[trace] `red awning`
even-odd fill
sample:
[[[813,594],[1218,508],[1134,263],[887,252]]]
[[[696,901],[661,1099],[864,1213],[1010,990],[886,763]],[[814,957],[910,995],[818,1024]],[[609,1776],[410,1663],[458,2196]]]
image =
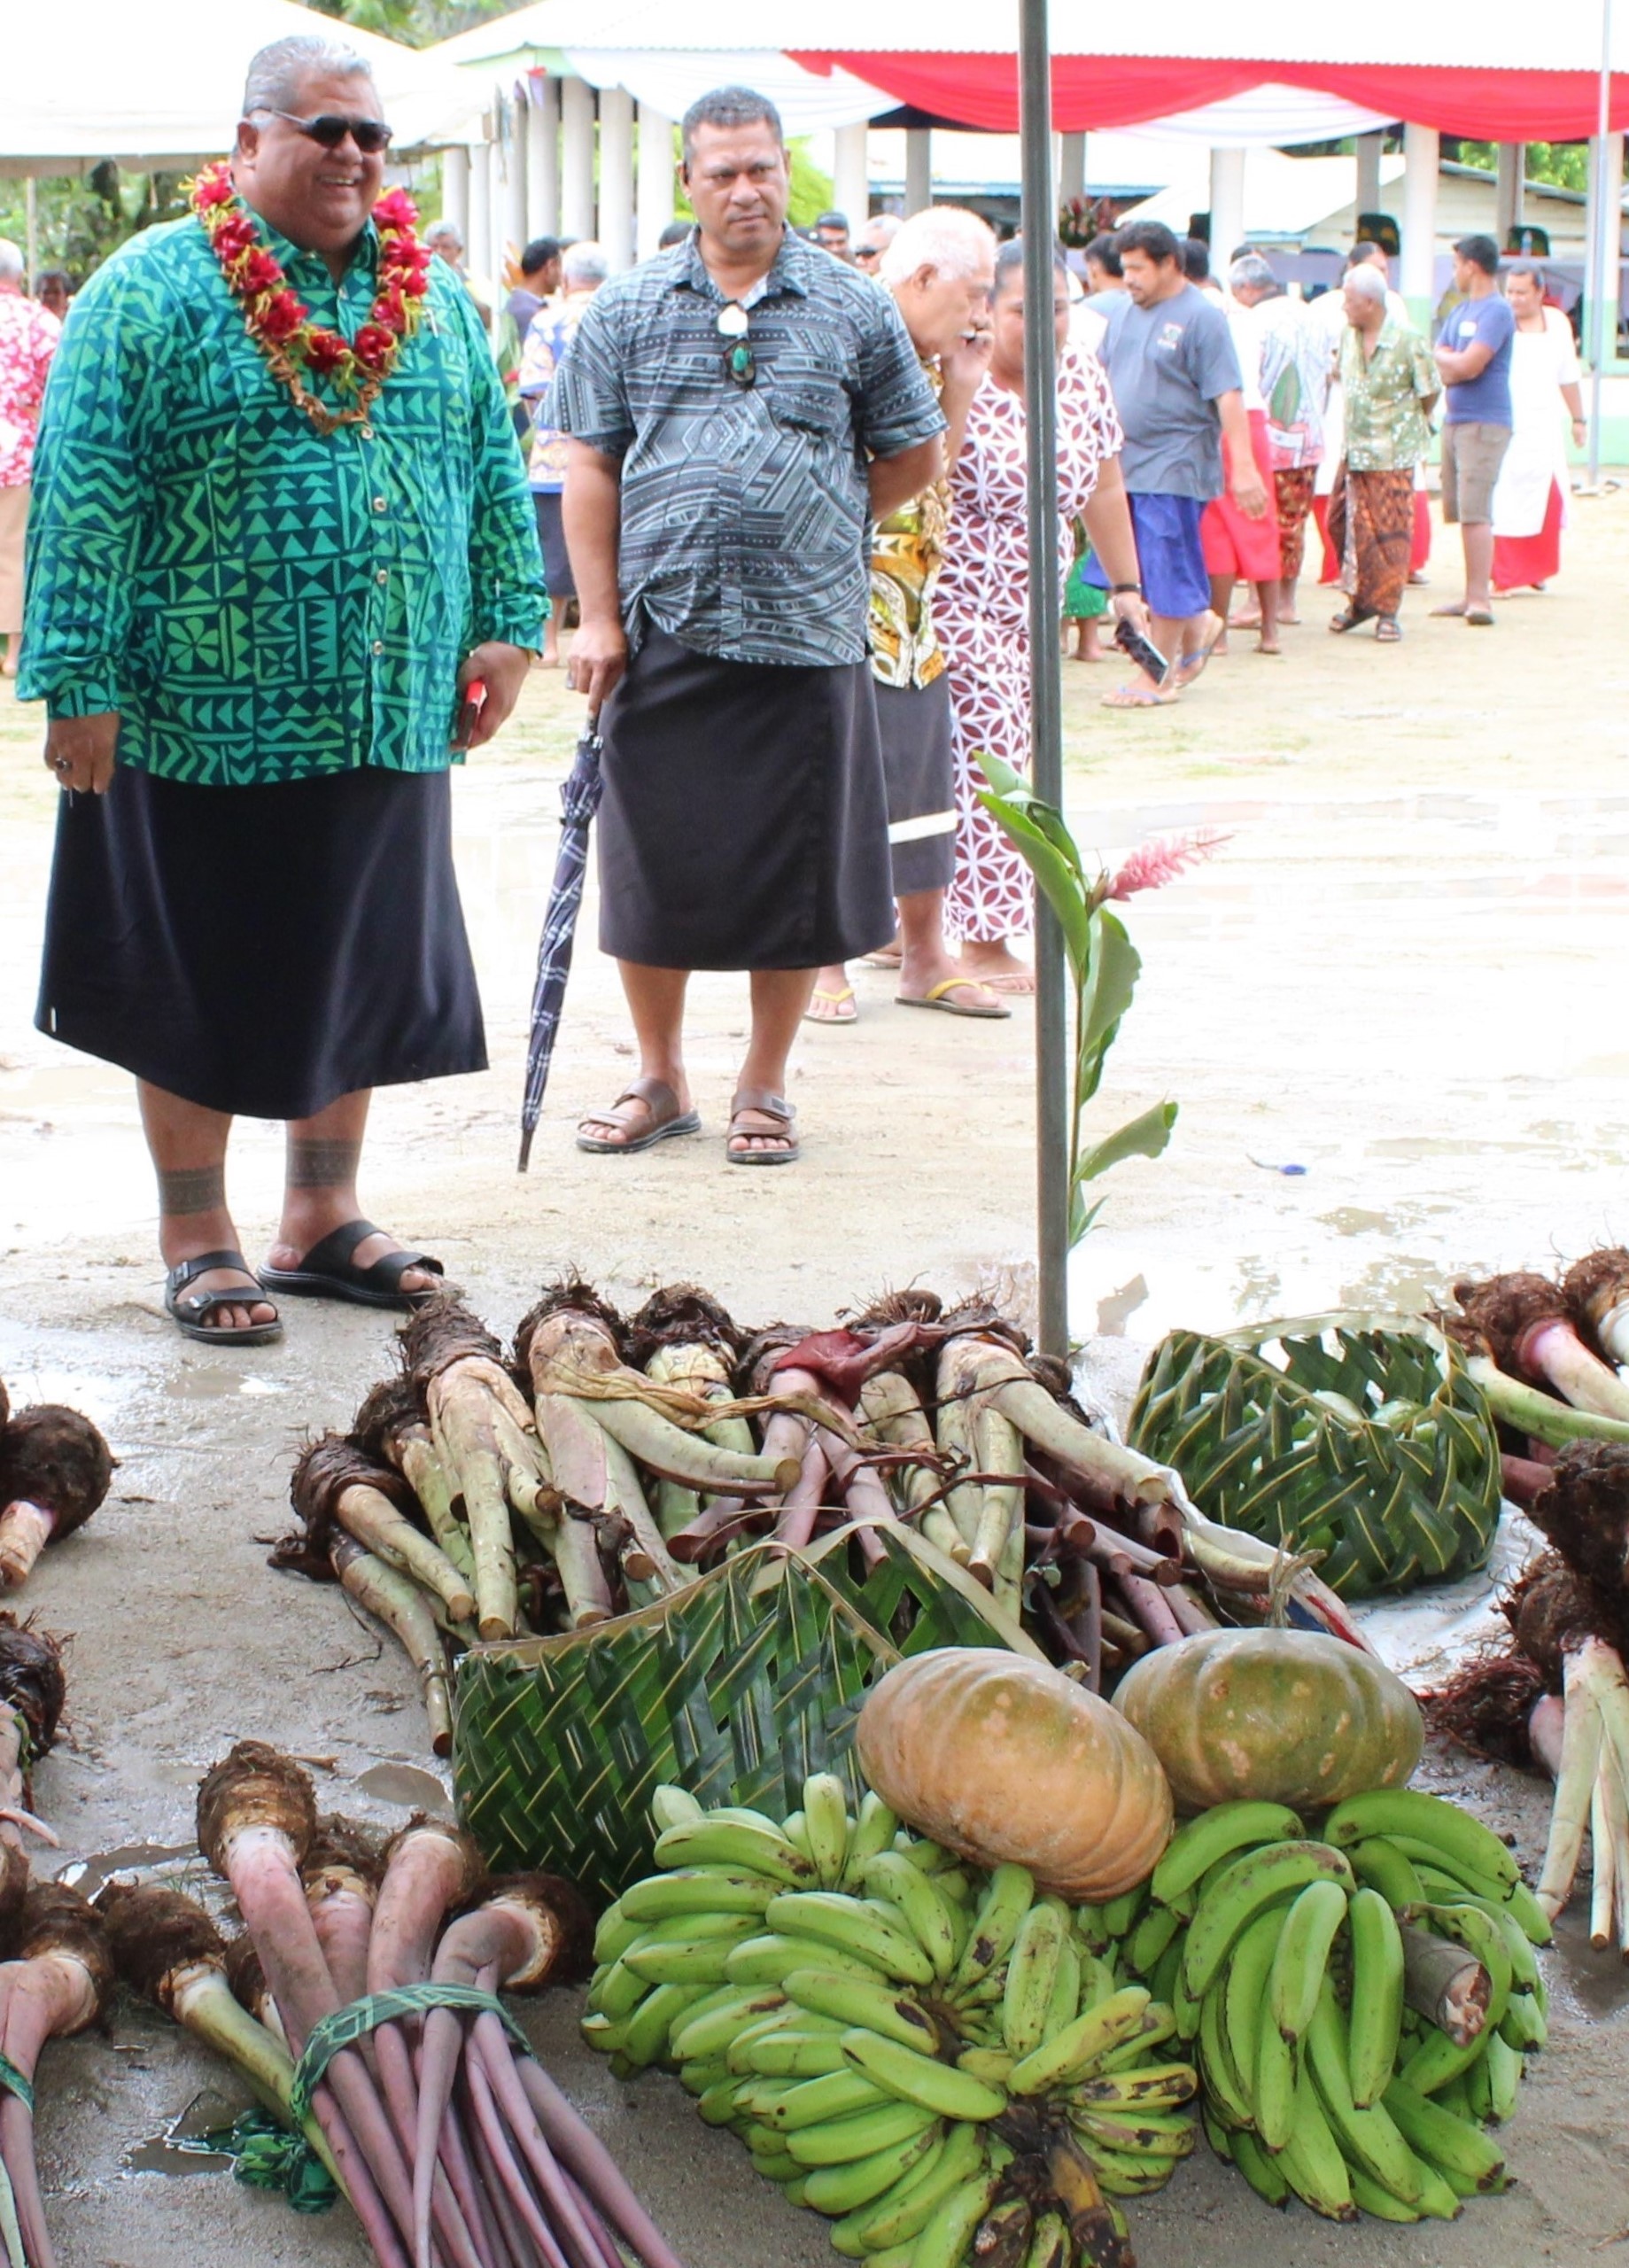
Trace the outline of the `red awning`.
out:
[[[1321,90],[1398,120],[1493,142],[1584,140],[1597,130],[1598,80],[1588,72],[1253,60],[1062,55],[1053,57],[1053,127],[1063,132],[1131,127],[1226,99],[1268,82]],[[1019,128],[1017,61],[1013,51],[964,53],[857,50],[834,53],[796,52],[795,59],[813,71],[840,66],[911,106],[975,128],[1011,134]],[[1629,75],[1617,74],[1612,82],[1611,128],[1629,128]]]

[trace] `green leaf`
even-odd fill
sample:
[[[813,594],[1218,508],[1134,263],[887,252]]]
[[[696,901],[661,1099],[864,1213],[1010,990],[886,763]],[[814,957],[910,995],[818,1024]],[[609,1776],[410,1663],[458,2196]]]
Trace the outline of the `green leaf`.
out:
[[[1082,1155],[1075,1169],[1076,1185],[1096,1179],[1121,1161],[1134,1156],[1154,1158],[1163,1153],[1178,1114],[1178,1106],[1173,1102],[1159,1104],[1108,1136]]]
[[[1091,954],[1090,916],[1080,880],[1057,849],[1027,814],[989,790],[979,790],[978,798],[1014,843],[1034,874],[1038,886],[1060,922],[1069,956],[1077,974],[1087,966]]]
[[[1080,851],[1060,811],[1037,796],[1027,777],[1000,758],[975,750],[972,758],[983,773],[992,791],[1013,808],[1027,814],[1082,880],[1084,871]]]
[[[1081,1053],[1106,1052],[1121,1018],[1130,1006],[1142,963],[1119,918],[1100,908],[1091,916],[1092,951],[1080,1037]]]

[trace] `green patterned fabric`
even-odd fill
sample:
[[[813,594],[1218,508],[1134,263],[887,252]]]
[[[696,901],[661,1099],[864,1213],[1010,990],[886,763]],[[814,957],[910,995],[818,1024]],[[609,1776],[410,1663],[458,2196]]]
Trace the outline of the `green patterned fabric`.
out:
[[[322,436],[299,410],[248,334],[201,228],[192,217],[138,234],[96,271],[74,302],[48,387],[34,470],[20,698],[47,700],[52,717],[120,712],[119,761],[181,782],[227,785],[279,782],[370,765],[414,773],[446,767],[456,708],[455,671],[472,646],[493,639],[536,649],[547,608],[534,515],[515,434],[484,332],[462,284],[446,262],[433,262],[424,318],[376,401],[370,423]],[[353,338],[369,314],[378,252],[370,222],[342,281],[261,223],[266,238],[314,320]]]
[[[31,2113],[35,2106],[35,2091],[31,2081],[4,2054],[0,2053],[0,2089],[13,2094]]]
[[[302,2124],[311,2110],[311,2099],[334,2055],[371,2033],[382,2024],[444,2007],[464,2012],[495,2015],[515,2044],[530,2055],[531,2043],[496,1997],[474,1987],[434,1980],[363,1996],[328,2014],[313,2027],[290,2083],[290,2116]]]
[[[330,2210],[339,2194],[333,2179],[304,2136],[290,2132],[260,2109],[242,2112],[230,2127],[211,2130],[197,2141],[177,2140],[175,2147],[231,2159],[235,2179],[248,2187],[283,2193],[293,2211],[311,2216]]]

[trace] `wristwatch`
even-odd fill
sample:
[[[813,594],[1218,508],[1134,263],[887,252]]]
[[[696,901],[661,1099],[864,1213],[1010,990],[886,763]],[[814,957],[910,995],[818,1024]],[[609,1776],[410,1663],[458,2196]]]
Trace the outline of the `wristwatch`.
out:
[[[1111,595],[1134,594],[1143,596],[1143,586],[1137,582],[1114,584],[1111,586]]]

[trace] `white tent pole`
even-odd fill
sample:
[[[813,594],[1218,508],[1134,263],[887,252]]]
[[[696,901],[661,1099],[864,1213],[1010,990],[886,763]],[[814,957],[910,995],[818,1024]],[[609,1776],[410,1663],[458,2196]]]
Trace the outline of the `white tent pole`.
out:
[[[868,122],[864,120],[834,129],[834,206],[848,216],[852,229],[857,232],[869,216]]]
[[[642,102],[638,106],[638,159],[636,248],[639,260],[648,259],[656,252],[661,231],[675,218],[675,164],[673,120]]]
[[[441,217],[450,220],[458,229],[467,246],[469,241],[469,188],[471,169],[469,151],[462,145],[452,145],[442,151],[442,177]]]
[[[553,80],[534,76],[531,82],[526,117],[528,144],[527,184],[527,237],[555,234],[559,224],[558,137],[558,89]]]
[[[1086,176],[1086,136],[1084,132],[1065,133],[1061,137],[1061,151],[1059,173],[1060,203],[1084,194]]]
[[[633,104],[632,96],[620,87],[601,89],[600,98],[600,183],[599,237],[606,249],[613,273],[623,271],[632,264],[634,208]]]
[[[561,82],[562,135],[562,234],[573,241],[594,237],[594,97],[593,89],[580,78],[570,75]]]
[[[1214,148],[1211,156],[1210,248],[1212,273],[1224,287],[1228,266],[1236,247],[1245,239],[1245,151],[1242,148]]]
[[[1380,210],[1380,165],[1384,138],[1380,133],[1366,133],[1356,137],[1356,174],[1355,185],[1357,214]]]
[[[486,238],[480,260],[472,264],[492,280],[494,288],[493,314],[495,318],[508,295],[504,281],[506,227],[505,222],[507,177],[503,145],[500,136],[503,122],[501,101],[494,105],[494,136],[486,151],[489,187]]]
[[[465,231],[468,265],[471,274],[491,277],[492,222],[492,167],[491,144],[484,142],[475,146],[470,154],[469,226]]]
[[[1594,257],[1595,281],[1591,365],[1591,398],[1588,439],[1588,485],[1594,491],[1600,485],[1602,395],[1604,363],[1609,345],[1615,347],[1620,283],[1622,138],[1610,133],[1613,0],[1602,0],[1602,49],[1598,86],[1597,133],[1592,151],[1590,245]],[[1610,307],[1610,330],[1606,328]]]
[[[1437,207],[1440,157],[1440,136],[1438,129],[1408,123],[1404,129],[1405,165],[1400,285],[1417,327],[1428,331],[1435,299]]]
[[[904,208],[907,216],[928,207],[932,202],[932,170],[931,128],[909,128],[905,136]]]
[[[516,89],[506,97],[503,154],[506,169],[503,236],[519,255],[528,240],[528,168],[530,137],[526,99],[524,89]]]

